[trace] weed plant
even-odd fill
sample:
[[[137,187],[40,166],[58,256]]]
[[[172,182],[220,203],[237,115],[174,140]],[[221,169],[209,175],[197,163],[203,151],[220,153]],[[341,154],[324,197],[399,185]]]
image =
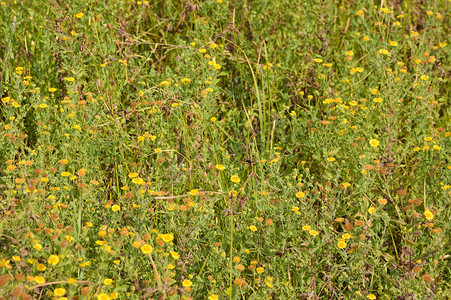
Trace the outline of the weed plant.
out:
[[[450,112],[450,0],[359,1],[225,0],[187,1],[8,0],[0,3],[0,299],[451,299],[450,239],[451,143]]]

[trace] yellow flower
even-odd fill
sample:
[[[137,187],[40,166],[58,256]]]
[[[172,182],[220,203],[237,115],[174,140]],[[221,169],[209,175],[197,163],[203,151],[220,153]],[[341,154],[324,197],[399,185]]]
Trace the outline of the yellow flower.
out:
[[[370,215],[373,214],[376,209],[374,208],[376,207],[370,207],[369,209],[368,207],[368,212]]]
[[[163,150],[159,148],[155,148],[157,149],[154,149],[155,153],[158,153],[162,151]]]
[[[78,17],[79,19],[83,17],[84,15],[85,14],[81,12],[79,13],[78,13],[75,15],[77,19]]]
[[[144,182],[142,178],[133,178],[132,182],[136,184],[144,184]]]
[[[300,191],[295,194],[297,198],[301,198],[305,197],[305,193],[301,191]]]
[[[76,279],[72,278],[70,278],[67,283],[70,284],[74,284],[76,281]]]
[[[434,216],[431,211],[427,209],[428,210],[425,210],[424,214],[427,220],[431,220],[435,217]]]
[[[10,260],[2,259],[0,259],[0,267],[10,269],[13,267],[10,264]]]
[[[232,175],[230,178],[231,181],[235,183],[239,183],[240,182],[240,178],[236,175]]]
[[[437,145],[434,145],[433,148],[438,151],[442,150],[441,149],[441,147]]]
[[[182,284],[184,287],[191,287],[193,285],[192,281],[191,281],[188,279],[187,279],[183,281]]]
[[[46,266],[42,264],[37,264],[36,267],[37,270],[41,271],[45,271],[46,270]]]
[[[54,92],[58,89],[54,88],[49,88],[48,91],[53,93]]]
[[[315,230],[311,230],[310,229],[309,234],[313,236],[316,236],[320,233],[319,232]]]
[[[371,300],[377,299],[375,298],[377,297],[373,294],[369,294],[368,296],[367,294],[367,298]]]
[[[197,189],[194,189],[190,190],[189,194],[193,196],[198,195],[199,194],[199,190]]]
[[[113,292],[111,293],[110,294],[110,299],[117,299],[119,297],[119,293],[117,292]]]
[[[63,288],[56,288],[54,291],[54,295],[60,297],[64,296],[66,294],[66,290]]]
[[[371,139],[369,142],[370,146],[374,147],[378,147],[380,143],[379,141],[375,139]]]
[[[343,240],[344,239],[349,239],[353,237],[349,234],[347,233],[346,233],[342,235]]]
[[[218,300],[219,299],[218,295],[214,294],[213,294],[209,296],[208,300]]]
[[[225,170],[225,167],[223,165],[219,164],[218,164],[214,167],[217,169],[221,171]]]
[[[171,233],[167,234],[159,234],[158,237],[159,237],[166,243],[167,243],[171,242],[174,238],[173,234]]]
[[[184,78],[180,81],[186,85],[192,81],[188,78]]]
[[[420,79],[424,81],[428,80],[429,77],[425,75],[423,75],[419,78],[422,78]]]
[[[97,300],[110,300],[110,298],[108,294],[104,293],[100,293],[97,297]]]
[[[61,176],[66,177],[70,176],[71,174],[70,173],[65,171],[66,172],[62,172],[61,175]]]
[[[308,225],[304,225],[302,228],[303,231],[309,231],[311,228],[312,227]]]
[[[336,161],[335,160],[335,158],[334,157],[331,157],[327,158],[327,161],[332,162]]]
[[[141,248],[140,248],[143,254],[149,254],[153,252],[153,247],[147,244],[143,244],[145,245],[141,246]]]
[[[104,285],[108,285],[107,286],[112,284],[113,280],[109,278],[108,278],[104,280],[103,283]]]
[[[266,270],[262,267],[257,267],[259,268],[256,268],[257,273],[261,274],[262,273]]]
[[[28,259],[27,263],[28,262],[30,264],[35,264],[36,263],[36,259]],[[19,262],[21,260],[19,256]],[[13,256],[13,260],[16,260],[14,258]]]
[[[379,103],[383,101],[383,99],[379,97],[380,98],[374,98],[373,101],[377,103]]]
[[[42,245],[38,243],[34,245],[33,248],[38,251],[42,249]]]
[[[39,284],[43,284],[45,283],[45,279],[41,276],[36,276],[34,279],[35,282]]]
[[[337,248],[343,249],[347,246],[345,241],[341,240],[340,240],[337,245],[339,247]]]
[[[257,227],[253,225],[249,227],[250,230],[254,232],[257,231]]]
[[[172,258],[176,259],[180,258],[180,256],[177,252],[173,251],[170,251],[170,253],[172,257]]]
[[[318,58],[314,59],[314,61],[318,63],[324,62],[323,61],[323,60]]]
[[[120,210],[120,206],[118,205],[113,205],[112,208],[113,211],[116,212]]]
[[[52,265],[54,265],[58,264],[59,260],[59,257],[56,255],[51,255],[48,259],[48,263]]]
[[[272,276],[268,276],[265,280],[266,281],[264,281],[266,285],[270,288],[274,287],[273,286],[272,281],[273,281],[273,277]]]
[[[140,241],[134,241],[132,244],[132,246],[136,248],[139,248],[144,244]]]
[[[394,47],[398,45],[399,44],[395,41],[389,41],[389,44]]]

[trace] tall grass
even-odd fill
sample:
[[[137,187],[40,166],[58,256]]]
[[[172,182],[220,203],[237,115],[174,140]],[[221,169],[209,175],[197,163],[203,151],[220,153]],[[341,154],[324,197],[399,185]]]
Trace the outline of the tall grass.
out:
[[[450,1],[222,1],[52,1],[5,1],[0,3],[1,118],[0,139],[0,299],[53,299],[447,299],[451,296],[449,252],[451,165],[450,158],[450,15]]]

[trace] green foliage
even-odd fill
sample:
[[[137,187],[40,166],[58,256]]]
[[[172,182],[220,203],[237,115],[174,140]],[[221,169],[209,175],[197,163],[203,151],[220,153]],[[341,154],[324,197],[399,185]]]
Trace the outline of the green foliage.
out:
[[[0,121],[0,296],[45,299],[213,299],[409,299],[445,299],[451,295],[449,256],[451,166],[450,155],[450,30],[449,1],[354,2],[350,1],[153,1],[55,1],[5,1],[0,4]]]

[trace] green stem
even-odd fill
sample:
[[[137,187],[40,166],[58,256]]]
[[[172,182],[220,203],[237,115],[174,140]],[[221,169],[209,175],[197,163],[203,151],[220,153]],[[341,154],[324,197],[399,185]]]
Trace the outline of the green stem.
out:
[[[232,201],[232,197],[230,195],[229,197],[229,201],[230,221],[230,242],[229,261],[229,299],[232,300],[232,288],[233,268],[232,259],[233,253],[233,231],[234,227],[233,222],[234,222],[233,217],[233,209],[231,201]]]
[[[260,128],[260,133],[261,141],[262,145],[265,145],[265,124],[264,120],[262,102],[260,96],[257,79],[249,60],[245,52],[242,50],[247,62],[252,75],[253,80],[255,89],[258,107],[259,118]],[[258,66],[257,69],[258,71]],[[252,106],[251,109],[252,111]]]

